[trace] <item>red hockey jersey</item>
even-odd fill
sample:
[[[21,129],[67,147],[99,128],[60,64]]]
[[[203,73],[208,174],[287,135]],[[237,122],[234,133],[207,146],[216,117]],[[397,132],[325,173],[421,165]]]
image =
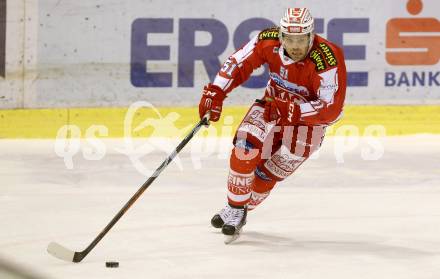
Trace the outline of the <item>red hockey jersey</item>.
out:
[[[268,64],[270,77],[265,90],[265,96],[272,96],[285,99],[300,100],[301,120],[300,125],[329,125],[338,120],[342,114],[345,97],[346,85],[346,68],[342,49],[330,42],[315,34],[313,45],[307,57],[301,61],[295,62],[286,55],[278,38],[279,28],[272,28],[264,30],[231,56],[227,60],[217,75],[213,83],[228,93],[248,79],[254,70],[264,64]]]

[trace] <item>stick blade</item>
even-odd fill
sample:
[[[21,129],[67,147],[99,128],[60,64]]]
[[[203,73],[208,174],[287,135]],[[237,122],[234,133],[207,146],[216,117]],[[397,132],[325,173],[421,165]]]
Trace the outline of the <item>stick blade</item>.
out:
[[[59,244],[55,242],[51,242],[48,246],[47,251],[48,253],[57,258],[65,261],[72,262],[74,261],[75,252],[70,250]]]

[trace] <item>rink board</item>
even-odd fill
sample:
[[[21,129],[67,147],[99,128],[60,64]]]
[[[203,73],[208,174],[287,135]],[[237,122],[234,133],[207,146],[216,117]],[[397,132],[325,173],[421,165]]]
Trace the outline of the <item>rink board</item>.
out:
[[[0,138],[53,138],[64,135],[61,128],[66,125],[70,125],[68,129],[73,131],[75,137],[98,137],[103,138],[107,137],[114,138],[127,136],[138,137],[179,137],[186,133],[185,127],[189,127],[198,121],[197,107],[175,107],[153,108],[140,107],[132,110],[133,116],[128,115],[129,108],[87,108],[53,109],[13,110],[0,110]],[[327,135],[333,135],[337,134],[344,135],[404,135],[425,133],[440,134],[440,106],[352,106],[346,106],[343,119],[327,130]],[[224,112],[221,120],[203,134],[212,137],[225,137],[232,136],[236,128],[247,111],[247,107],[242,106],[224,107]],[[143,121],[149,121],[144,127],[138,128]]]

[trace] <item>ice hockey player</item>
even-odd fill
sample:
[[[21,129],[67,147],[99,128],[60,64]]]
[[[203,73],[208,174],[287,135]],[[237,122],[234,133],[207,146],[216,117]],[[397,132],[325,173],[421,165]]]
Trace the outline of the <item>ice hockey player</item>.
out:
[[[280,21],[280,26],[264,30],[228,58],[212,83],[205,85],[199,107],[200,118],[210,110],[210,120],[215,122],[219,120],[224,100],[232,90],[246,81],[255,69],[264,64],[268,65],[270,77],[264,92],[264,97],[253,104],[239,126],[234,139],[234,146],[230,159],[230,167],[227,185],[227,205],[211,219],[211,224],[216,228],[220,228],[226,237],[225,244],[238,238],[242,228],[246,223],[247,211],[253,209],[266,199],[276,184],[289,176],[321,146],[326,127],[337,121],[342,116],[346,87],[346,68],[342,49],[331,42],[315,34],[314,29],[314,19],[307,8],[288,8]]]

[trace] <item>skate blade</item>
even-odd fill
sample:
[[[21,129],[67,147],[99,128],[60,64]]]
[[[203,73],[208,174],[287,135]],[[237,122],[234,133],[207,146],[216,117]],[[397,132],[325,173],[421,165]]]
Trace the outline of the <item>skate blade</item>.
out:
[[[231,243],[238,239],[241,235],[242,230],[239,231],[239,232],[233,235],[225,235],[224,243],[226,244],[226,245]]]
[[[224,244],[225,243],[227,245],[233,242],[239,238],[240,236],[239,234],[235,234],[230,236],[225,236]]]

